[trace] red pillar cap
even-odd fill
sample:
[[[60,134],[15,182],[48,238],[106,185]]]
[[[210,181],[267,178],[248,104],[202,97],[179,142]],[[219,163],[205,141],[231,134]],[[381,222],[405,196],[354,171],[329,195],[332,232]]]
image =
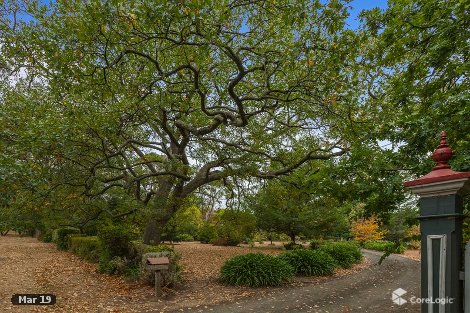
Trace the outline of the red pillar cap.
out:
[[[448,162],[453,155],[453,151],[449,146],[447,142],[447,135],[444,130],[441,134],[441,139],[440,144],[437,148],[432,155],[432,159],[438,164],[433,168],[431,172],[424,176],[415,180],[409,181],[404,183],[404,187],[409,187],[429,184],[446,181],[462,179],[466,178],[470,178],[470,172],[456,172],[452,170]]]

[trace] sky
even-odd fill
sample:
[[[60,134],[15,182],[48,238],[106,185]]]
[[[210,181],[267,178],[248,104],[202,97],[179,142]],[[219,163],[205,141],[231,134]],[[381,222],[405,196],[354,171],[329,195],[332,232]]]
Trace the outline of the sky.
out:
[[[376,7],[378,7],[383,10],[387,7],[387,0],[354,0],[349,4],[352,8],[350,11],[350,15],[347,21],[348,26],[352,29],[357,29],[359,25],[360,24],[358,19],[357,18],[359,14],[362,10],[367,10],[372,9]]]
[[[360,23],[357,18],[359,14],[362,10],[371,9],[377,7],[384,10],[387,6],[387,0],[352,0],[350,4],[352,8],[350,11],[350,15],[347,21],[349,28],[353,29],[357,29]],[[51,0],[41,0],[42,3],[47,4],[51,2]],[[29,17],[26,16],[21,18],[29,21]],[[322,1],[328,2],[328,0],[324,0]]]

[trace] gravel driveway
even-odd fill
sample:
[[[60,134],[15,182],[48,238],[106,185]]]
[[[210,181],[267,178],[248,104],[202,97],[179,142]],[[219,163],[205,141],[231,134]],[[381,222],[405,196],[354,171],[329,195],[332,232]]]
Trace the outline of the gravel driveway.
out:
[[[420,305],[408,303],[401,306],[394,304],[391,299],[392,291],[401,288],[409,292],[402,297],[407,300],[412,296],[420,296],[420,263],[416,261],[397,255],[392,255],[380,265],[374,265],[360,272],[350,275],[332,279],[321,284],[294,289],[290,292],[281,292],[273,294],[267,298],[257,297],[233,303],[211,307],[211,312],[218,313],[238,313],[254,312],[259,313],[292,312],[346,313],[353,312],[369,313],[410,312],[420,312]],[[373,264],[377,263],[382,254],[374,251],[364,250],[364,254]]]

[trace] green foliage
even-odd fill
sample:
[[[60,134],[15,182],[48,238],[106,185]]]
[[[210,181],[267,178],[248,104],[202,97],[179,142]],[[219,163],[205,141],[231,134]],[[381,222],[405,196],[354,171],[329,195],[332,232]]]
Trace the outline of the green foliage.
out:
[[[310,240],[309,248],[313,250],[317,249],[323,246],[324,245],[334,242],[332,240],[316,239],[311,241]]]
[[[95,263],[99,261],[100,257],[100,253],[101,245],[99,238],[96,236],[69,236],[69,242],[68,246],[70,251],[80,257],[84,260]]]
[[[325,173],[321,175],[316,171],[312,171],[309,165],[301,168],[280,180],[271,180],[263,186],[259,192],[249,199],[249,207],[253,210],[257,220],[258,227],[263,231],[285,233],[294,243],[299,234],[309,238],[319,236],[335,236],[344,234],[348,230],[347,221],[347,215],[342,210],[335,198],[335,195],[329,196],[328,192],[320,189],[317,185],[324,175],[328,175],[327,168]],[[324,165],[317,164],[318,167],[324,168]]]
[[[289,242],[289,243],[283,245],[284,249],[287,250],[295,250],[304,249],[304,246],[300,244],[297,244],[293,242]]]
[[[145,264],[143,263],[144,257],[147,253],[152,253],[156,254],[161,253],[165,254],[165,256],[170,255],[175,265],[175,275],[179,276],[179,273],[181,269],[179,262],[180,257],[171,246],[163,244],[157,245],[146,245],[141,242],[137,241],[132,241],[129,255],[127,258],[129,262],[128,267],[132,273],[132,268],[136,267],[140,269],[142,273],[138,275],[140,275],[143,280],[152,283],[154,278],[150,277],[151,273],[146,271],[143,267]],[[126,268],[124,275],[128,275],[126,273],[127,269]]]
[[[102,245],[103,249],[103,253],[107,254],[109,257],[113,257],[117,256],[122,257],[127,256],[129,253],[131,239],[131,235],[129,231],[125,227],[112,225],[114,226],[105,226],[98,232],[98,236]]]
[[[170,246],[165,244],[155,245],[146,245],[139,242],[133,242],[132,244],[135,249],[137,250],[139,261],[139,263],[141,259],[143,254],[155,252],[154,253],[167,251],[168,252],[176,253],[174,249]]]
[[[214,225],[213,225],[209,222],[205,222],[199,230],[198,234],[198,238],[201,243],[207,243],[205,244],[212,242],[217,236],[217,231]]]
[[[193,236],[194,235],[184,233],[183,234],[179,234],[177,236],[176,234],[175,241],[179,242],[180,241],[193,241],[195,240]]]
[[[217,232],[217,237],[211,241],[214,245],[219,245],[235,246],[243,242],[247,238],[253,237],[256,227],[256,221],[254,216],[248,212],[228,209],[226,210],[220,211],[219,220],[216,226]]]
[[[355,123],[355,109],[362,108],[361,71],[358,60],[363,37],[345,29],[347,5],[341,1],[329,4],[307,0],[246,3],[209,2],[149,1],[52,1],[46,5],[36,0],[27,5],[18,0],[0,3],[0,65],[0,93],[2,108],[0,115],[0,149],[7,158],[0,160],[0,194],[20,180],[38,195],[46,194],[57,201],[41,211],[43,215],[64,207],[63,217],[89,221],[102,212],[109,212],[106,201],[118,191],[121,203],[111,210],[113,216],[124,214],[147,215],[165,225],[180,210],[182,201],[200,187],[219,181],[229,185],[236,179],[281,176],[312,159],[325,160],[344,153],[353,137],[350,130]],[[122,206],[132,196],[148,210],[122,211],[137,206]],[[147,241],[161,239],[159,233]],[[89,201],[76,201],[86,195]],[[26,20],[12,16],[29,16]],[[92,226],[91,233],[100,228]]]
[[[369,241],[364,243],[363,247],[366,249],[388,252],[401,254],[404,253],[405,249],[405,245],[403,243],[397,244],[395,242],[387,241],[383,240],[385,241]]]
[[[59,228],[54,230],[52,236],[52,241],[57,244],[58,249],[63,250],[67,250],[68,248],[68,235],[73,234],[80,234],[80,230],[78,228],[70,227],[62,227],[64,228]]]
[[[337,265],[336,261],[327,253],[319,250],[299,250],[301,249],[285,252],[278,257],[285,261],[293,267],[296,274],[300,275],[309,276],[314,276],[329,275],[333,273]]]
[[[198,232],[202,224],[203,224],[201,212],[197,206],[193,205],[189,205],[180,209],[176,213],[170,220],[165,227],[164,232],[165,236],[165,240],[174,241],[193,241],[198,234]]]
[[[47,229],[43,231],[38,238],[41,241],[46,243],[53,242],[53,231],[49,229]]]
[[[366,23],[366,28],[370,37],[366,62],[375,70],[375,79],[370,81],[374,96],[369,99],[372,105],[380,106],[380,113],[386,122],[379,129],[383,136],[388,136],[393,143],[401,143],[398,151],[401,162],[401,168],[408,168],[413,173],[419,176],[428,173],[433,164],[428,153],[434,150],[439,142],[439,133],[443,130],[447,131],[450,144],[456,155],[451,162],[454,170],[461,171],[469,171],[470,145],[470,122],[470,114],[468,86],[468,44],[470,37],[468,30],[468,2],[459,0],[439,1],[415,0],[390,1],[386,11],[374,10],[363,12]]]
[[[106,226],[100,229],[98,233],[101,249],[99,260],[99,271],[110,274],[114,273],[121,274],[125,272],[125,268],[132,263],[132,259],[128,256],[131,254],[131,234],[128,229],[123,226],[115,225],[109,225],[111,226]]]
[[[278,286],[292,278],[294,271],[292,267],[285,261],[276,257],[259,253],[252,253],[244,255],[236,256],[225,262],[221,269],[220,276],[222,282],[231,285],[256,287],[267,286]]]
[[[391,213],[388,221],[386,225],[387,232],[386,233],[386,238],[394,242],[413,239],[409,235],[409,231],[412,226],[418,224],[418,220],[417,218],[419,215],[418,209],[414,207],[410,207],[412,208],[407,208]]]
[[[358,245],[354,243],[348,242],[332,242],[322,246],[315,251],[322,251],[330,255],[337,263],[339,265],[344,268],[351,268],[354,264],[359,263],[362,259],[362,254]]]

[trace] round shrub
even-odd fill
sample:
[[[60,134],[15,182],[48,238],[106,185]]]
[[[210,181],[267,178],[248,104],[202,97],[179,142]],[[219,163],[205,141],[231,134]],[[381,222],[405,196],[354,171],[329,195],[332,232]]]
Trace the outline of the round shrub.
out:
[[[314,276],[329,275],[333,274],[337,264],[335,260],[331,256],[325,252],[316,250],[309,250],[300,249],[296,250],[288,251],[278,257],[291,265],[294,269],[295,273],[299,275],[310,276]]]
[[[356,244],[348,242],[332,242],[322,246],[318,249],[313,251],[322,251],[328,254],[333,257],[337,264],[344,268],[351,268],[354,264],[359,263],[362,259],[362,254],[359,247]]]
[[[260,253],[252,253],[244,255],[236,256],[225,262],[221,269],[220,277],[223,282],[230,285],[240,285],[253,287],[268,286],[278,286],[292,278],[294,271],[292,267],[285,261],[279,258],[273,256]]]

